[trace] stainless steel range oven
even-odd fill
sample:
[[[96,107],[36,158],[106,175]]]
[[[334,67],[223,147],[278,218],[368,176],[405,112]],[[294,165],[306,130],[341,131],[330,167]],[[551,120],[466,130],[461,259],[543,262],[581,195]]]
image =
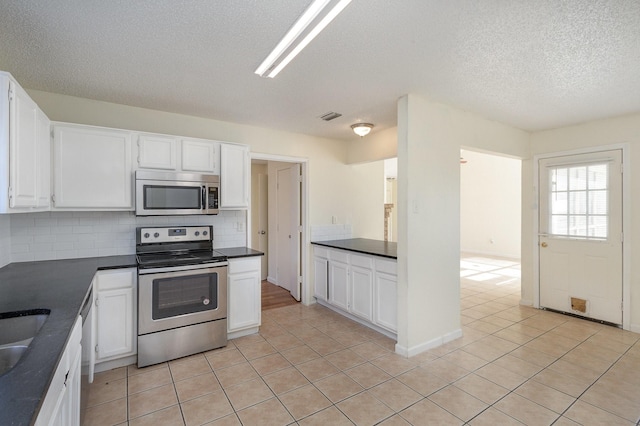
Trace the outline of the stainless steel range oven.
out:
[[[212,226],[184,226],[180,227],[138,227],[136,250],[138,261],[138,368],[224,346],[227,344],[227,258],[212,249]]]

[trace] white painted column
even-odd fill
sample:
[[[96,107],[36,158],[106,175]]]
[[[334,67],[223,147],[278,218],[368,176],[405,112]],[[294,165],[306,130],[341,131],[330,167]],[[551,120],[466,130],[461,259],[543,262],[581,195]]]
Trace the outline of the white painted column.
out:
[[[410,94],[398,100],[398,340],[395,352],[407,356],[411,356],[442,344],[461,336],[460,315],[459,263],[460,239],[460,202],[459,151],[465,131],[446,106],[429,102],[421,97]]]

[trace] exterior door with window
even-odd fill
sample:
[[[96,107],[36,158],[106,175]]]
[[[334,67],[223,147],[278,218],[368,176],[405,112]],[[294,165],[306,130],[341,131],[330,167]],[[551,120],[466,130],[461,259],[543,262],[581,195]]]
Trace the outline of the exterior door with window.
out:
[[[608,151],[543,159],[539,160],[539,230],[540,306],[622,325],[622,243],[622,150]]]

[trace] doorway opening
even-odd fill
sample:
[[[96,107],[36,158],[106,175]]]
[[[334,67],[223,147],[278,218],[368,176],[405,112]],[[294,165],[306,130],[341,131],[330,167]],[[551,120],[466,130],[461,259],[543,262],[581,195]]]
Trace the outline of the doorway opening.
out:
[[[295,158],[257,154],[252,154],[251,203],[249,246],[264,253],[262,269],[263,309],[271,307],[275,304],[280,306],[290,297],[295,303],[305,300],[307,293],[304,283],[306,264],[303,252],[307,244],[306,225],[306,160]]]
[[[460,151],[460,218],[461,278],[461,310],[463,322],[473,319],[472,312],[465,316],[465,310],[475,305],[472,299],[480,287],[487,285],[509,287],[516,285],[520,288],[521,227],[521,160],[508,157],[464,149]],[[496,268],[505,268],[502,274],[495,272]],[[465,296],[471,299],[465,302]],[[484,261],[478,259],[489,259]]]

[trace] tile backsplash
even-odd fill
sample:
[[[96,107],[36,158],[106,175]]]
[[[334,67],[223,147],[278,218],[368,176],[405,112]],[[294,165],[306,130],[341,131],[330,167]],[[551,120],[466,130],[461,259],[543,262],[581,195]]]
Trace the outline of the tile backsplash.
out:
[[[131,254],[135,254],[135,228],[141,226],[213,225],[214,248],[246,246],[246,211],[221,211],[217,216],[206,216],[136,217],[133,212],[49,212],[18,214],[10,215],[10,219],[4,219],[5,215],[0,215],[0,262],[6,256],[5,251],[8,245],[10,259],[5,263],[29,261]],[[10,229],[10,235],[6,237],[4,228]],[[5,221],[9,221],[10,225],[6,226]]]
[[[326,241],[333,240],[348,239],[352,238],[352,226],[349,224],[336,224],[334,225],[313,225],[310,227],[311,231],[311,241]]]
[[[11,262],[11,249],[10,226],[10,219],[9,215],[3,214],[0,217],[0,267],[3,267]]]

